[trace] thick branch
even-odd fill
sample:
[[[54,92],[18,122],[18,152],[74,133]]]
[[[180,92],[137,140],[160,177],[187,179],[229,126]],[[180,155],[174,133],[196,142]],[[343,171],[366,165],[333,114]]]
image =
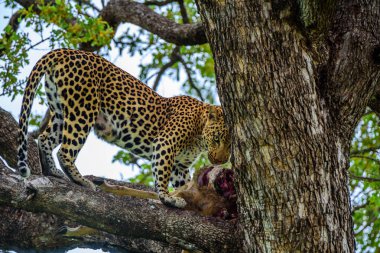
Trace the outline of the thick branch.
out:
[[[136,25],[159,36],[159,37],[168,42],[178,45],[190,45],[203,44],[207,42],[204,32],[203,26],[201,23],[191,24],[179,24],[160,15],[151,10],[149,7],[143,4],[132,1],[111,0],[102,11],[101,14],[102,18],[108,22],[111,26],[115,27],[119,24],[125,22],[131,23]]]
[[[205,36],[203,27],[201,23],[191,24],[179,24],[160,15],[152,10],[147,6],[145,4],[132,1],[110,0],[100,14],[100,16],[116,30],[119,24],[124,23],[129,23],[134,24],[152,33],[157,35],[164,40],[170,43],[173,43],[177,45],[194,45],[207,43],[207,40]],[[37,2],[33,0],[17,0],[16,1],[26,9]],[[89,44],[82,47],[88,50],[95,50]],[[71,23],[75,23],[74,19]]]
[[[364,112],[366,107],[373,96],[377,85],[380,81],[380,74],[379,67],[373,57],[373,53],[380,44],[380,37],[378,32],[380,29],[380,22],[379,18],[380,12],[377,1],[353,1],[349,3],[346,1],[337,1],[335,14],[334,13],[326,44],[329,48],[327,65],[321,70],[319,87],[327,102],[331,114],[331,118],[335,125],[341,128],[341,134],[351,138],[355,126]]]
[[[199,249],[209,252],[235,252],[239,250],[236,246],[238,239],[237,235],[230,232],[236,229],[234,224],[216,219],[200,217],[191,212],[168,208],[159,203],[154,203],[150,201],[125,197],[119,197],[102,192],[95,192],[85,188],[53,178],[33,176],[27,185],[22,181],[16,180],[14,175],[2,174],[0,178],[0,203],[32,212],[44,212],[73,220],[81,224],[117,235],[135,238],[142,238],[177,245],[184,248]],[[32,199],[28,200],[35,193]]]
[[[180,252],[180,249],[164,243],[138,238],[129,238],[115,235],[98,230],[88,228],[89,233],[66,232],[67,228],[80,227],[80,224],[71,221],[59,216],[41,212],[35,213],[12,207],[0,205],[0,247],[10,249],[20,250],[21,249],[48,250],[54,248],[58,248],[63,252],[71,248],[78,247],[94,248],[105,247],[109,247],[118,248],[134,252]],[[10,171],[0,159],[0,172],[3,177],[5,175],[10,176]]]
[[[16,174],[2,170],[0,176],[0,204],[22,209],[31,212],[42,212],[78,222],[80,224],[116,235],[131,238],[136,238],[168,244],[190,249],[194,248],[212,252],[235,252],[241,249],[235,245],[239,237],[237,233],[230,233],[236,228],[235,224],[212,218],[205,218],[198,216],[194,213],[165,207],[160,203],[155,203],[145,200],[116,196],[102,192],[96,192],[56,178],[33,176],[27,186]],[[10,114],[0,108],[0,155],[7,160],[9,164],[15,164],[17,145],[17,124]],[[38,157],[36,146],[32,141],[29,151],[34,150],[34,159]],[[38,192],[32,199],[27,200],[33,192]]]
[[[116,30],[120,23],[124,23],[125,22],[134,24],[157,35],[165,41],[179,45],[194,45],[207,43],[202,24],[201,23],[193,24],[179,24],[156,13],[144,4],[131,1],[122,1],[116,0],[114,1],[110,1],[100,13],[100,17],[113,27]],[[82,43],[80,46],[82,50],[93,51],[98,50],[99,46],[92,46],[91,43]],[[33,0],[17,0],[17,2],[25,8],[29,8],[31,5],[37,3]],[[68,20],[68,22],[74,24],[77,20]],[[38,8],[35,8],[35,12],[39,12]]]

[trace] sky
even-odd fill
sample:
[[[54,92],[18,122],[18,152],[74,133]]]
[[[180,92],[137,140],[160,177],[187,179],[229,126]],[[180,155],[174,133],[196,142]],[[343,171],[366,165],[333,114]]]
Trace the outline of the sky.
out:
[[[112,157],[121,149],[97,138],[92,131],[80,153],[76,162],[78,168],[82,175],[93,175],[115,179],[134,177],[139,172],[137,168],[133,169],[117,162],[112,163]],[[148,59],[142,59],[139,55],[131,57],[125,53],[120,57],[117,49],[111,49],[108,59],[116,65],[134,76],[138,77],[139,71],[138,65],[143,61]],[[19,76],[19,80],[23,79],[28,76],[35,63],[46,53],[51,50],[47,41],[35,47],[37,48],[29,51],[29,56],[30,64],[23,69]],[[163,77],[159,86],[158,93],[166,97],[181,95],[180,84],[183,80],[176,82],[167,77]],[[18,121],[21,105],[22,97],[20,96],[13,101],[8,97],[0,96],[0,106],[4,109],[12,113],[13,117]],[[8,21],[4,16],[11,16],[14,10],[8,9],[2,9],[0,12],[0,31],[3,30]],[[19,29],[24,32],[28,32],[33,44],[39,42],[40,37],[31,30],[27,28],[22,24]],[[45,113],[47,106],[38,104],[36,101],[33,105],[32,112],[42,115]],[[136,26],[129,25],[122,25],[117,31],[116,36],[126,30],[127,28],[136,29]],[[50,29],[46,29],[44,33],[49,36]],[[154,78],[151,78],[150,84],[154,83]],[[4,63],[0,59],[0,64]],[[54,151],[56,153],[59,147]],[[31,127],[29,131],[33,130]],[[59,168],[57,160],[56,163]]]

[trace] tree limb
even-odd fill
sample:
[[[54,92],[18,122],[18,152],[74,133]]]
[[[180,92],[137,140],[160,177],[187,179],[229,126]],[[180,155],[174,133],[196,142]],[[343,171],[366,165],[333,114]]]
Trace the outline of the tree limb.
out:
[[[374,112],[375,112],[378,117],[380,117],[380,80],[378,84],[376,84],[376,86],[375,91],[373,96],[370,100],[368,104],[368,107]]]
[[[180,11],[182,18],[184,24],[190,23],[186,8],[183,0],[178,0],[179,8],[180,6]]]
[[[171,3],[177,1],[175,0],[166,0],[164,1],[155,0],[151,1],[145,1],[144,4],[148,6],[151,5],[160,6],[164,6]]]
[[[196,92],[197,96],[202,100],[200,101],[205,101],[205,99],[204,99],[200,89],[194,84],[191,73],[191,69],[188,66],[186,62],[180,54],[179,57],[179,61],[181,62],[185,69],[186,73],[188,77],[188,81],[191,88],[193,88]]]
[[[352,156],[363,154],[370,152],[378,152],[380,148],[380,146],[377,146],[373,147],[367,148],[360,150],[352,150],[350,153],[351,157]]]
[[[179,24],[162,16],[151,9],[143,3],[140,3],[132,1],[111,0],[100,12],[100,17],[113,27],[116,30],[120,23],[129,23],[134,24],[152,33],[157,35],[164,40],[170,43],[173,43],[177,45],[192,45],[208,43],[201,23],[191,24]],[[32,4],[36,4],[36,1],[32,0],[17,0],[15,1],[25,8],[29,8]],[[95,51],[95,48],[88,44],[81,46],[90,51]],[[74,20],[69,23],[75,23],[75,20]],[[38,9],[34,10],[38,12]]]
[[[352,207],[351,212],[354,213],[354,212],[359,210],[367,206],[368,204],[369,206],[369,202],[368,201],[362,204],[358,205]]]
[[[177,45],[194,45],[207,43],[207,40],[205,36],[203,26],[201,23],[191,24],[179,24],[160,15],[152,10],[144,4],[131,1],[111,0],[101,12],[101,17],[111,25],[111,26],[116,27],[121,23],[126,22],[134,24],[152,33],[157,35],[164,40],[170,43],[173,43]]]
[[[376,164],[380,165],[380,160],[379,160],[375,158],[363,155],[351,155],[350,159],[351,158],[366,159],[376,163]]]
[[[337,1],[328,31],[327,42],[325,42],[328,48],[328,59],[325,66],[325,70],[320,72],[320,79],[325,80],[324,84],[320,83],[319,89],[320,89],[331,113],[332,122],[341,128],[340,134],[351,137],[354,128],[365,111],[365,109],[375,92],[377,84],[380,82],[380,74],[378,66],[372,57],[374,49],[378,48],[380,39],[378,31],[380,30],[379,9],[373,7],[374,2],[370,1],[352,1],[348,5],[346,1]],[[341,122],[346,122],[352,128],[344,128]],[[367,78],[361,78],[364,72]]]
[[[4,205],[34,213],[42,212],[57,216],[111,234],[128,238],[152,241],[167,245],[175,245],[182,248],[193,249],[199,249],[209,252],[238,252],[241,248],[236,245],[240,241],[238,233],[230,233],[237,229],[235,223],[208,217],[200,217],[196,213],[166,207],[159,203],[127,197],[121,197],[103,192],[94,192],[88,189],[60,179],[34,175],[25,183],[18,175],[8,170],[0,170],[0,207]],[[12,166],[16,165],[17,135],[17,123],[10,114],[0,108],[0,154]],[[30,142],[29,154],[33,154],[38,161],[37,148],[35,142]],[[31,165],[32,171],[36,171],[33,166],[39,166],[39,162]],[[7,149],[12,155],[5,155]],[[37,170],[37,174],[42,173]]]
[[[178,62],[180,58],[179,51],[180,47],[178,46],[176,46],[170,56],[170,61],[163,65],[157,74],[156,78],[152,87],[153,90],[157,91],[160,81],[163,75],[166,71],[168,69]]]
[[[90,232],[85,234],[70,232],[65,232],[72,227],[80,227],[80,225],[63,217],[43,212],[34,213],[0,204],[0,247],[2,248],[18,250],[23,249],[33,249],[39,251],[48,250],[54,248],[59,248],[59,251],[65,252],[69,249],[79,247],[83,247],[95,249],[102,247],[111,248],[117,248],[129,251],[148,252],[164,252],[168,253],[175,252],[180,252],[180,249],[165,243],[139,238],[129,238],[115,235],[98,230],[87,228]],[[0,159],[0,174],[10,176],[11,172]]]
[[[6,205],[32,212],[44,212],[73,220],[83,225],[117,235],[132,238],[142,238],[175,245],[189,249],[198,249],[210,252],[237,252],[236,243],[238,240],[235,233],[230,233],[237,228],[233,222],[222,222],[218,219],[200,217],[191,212],[168,208],[159,203],[127,197],[121,197],[103,192],[94,192],[89,189],[56,178],[33,176],[26,183],[16,177],[13,173],[9,175],[2,173],[0,179],[0,203]]]
[[[351,172],[349,176],[351,179],[362,180],[360,181],[376,182],[380,182],[380,178],[377,178],[365,177],[353,175]]]

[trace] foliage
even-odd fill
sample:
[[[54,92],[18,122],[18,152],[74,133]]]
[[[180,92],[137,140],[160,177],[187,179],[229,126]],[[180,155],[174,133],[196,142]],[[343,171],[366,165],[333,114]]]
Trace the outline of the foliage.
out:
[[[17,76],[22,68],[29,64],[28,51],[34,48],[42,42],[49,40],[51,49],[59,47],[74,48],[78,48],[81,43],[89,43],[93,46],[100,46],[109,45],[114,35],[113,29],[105,22],[100,18],[92,18],[86,13],[88,7],[77,4],[71,1],[59,0],[52,2],[45,3],[44,0],[40,0],[38,5],[32,5],[27,9],[20,9],[18,12],[18,22],[23,22],[26,28],[31,28],[40,36],[41,41],[33,45],[28,34],[21,31],[14,31],[10,25],[6,26],[0,38],[0,55],[2,55],[0,68],[1,86],[1,90],[0,94],[15,97],[22,93],[25,84],[25,80],[17,81]],[[43,31],[51,28],[51,37],[44,38]],[[5,1],[5,7],[17,7],[12,1]],[[37,94],[42,96],[42,93]]]
[[[216,98],[214,64],[210,49],[208,44],[195,46],[184,46],[180,47],[179,52],[181,59],[174,62],[165,73],[165,74],[173,79],[177,82],[181,80],[181,76],[185,75],[186,79],[182,84],[183,91],[188,94],[214,104]],[[127,29],[127,31],[115,39],[115,45],[119,50],[120,54],[126,49],[131,56],[138,54],[144,57],[142,59],[149,59],[139,64],[141,70],[140,75],[140,79],[147,82],[154,78],[159,78],[158,73],[166,64],[170,63],[173,57],[173,53],[176,49],[175,45],[165,42],[157,36],[139,28],[140,29]],[[178,4],[173,3],[164,7],[152,7],[157,13],[183,24],[183,21]],[[199,21],[199,17],[195,9],[194,1],[185,1],[189,22],[194,22]]]
[[[2,58],[0,68],[0,76],[1,84],[0,95],[5,95],[12,96],[12,100],[18,95],[22,93],[25,80],[18,81],[17,76],[22,68],[29,64],[28,53],[28,45],[30,44],[30,40],[28,38],[23,32],[17,33],[13,31],[11,26],[7,25],[2,33],[0,40],[0,54],[2,54]]]
[[[139,174],[133,178],[129,178],[128,180],[133,183],[138,183],[153,186],[153,181],[151,165],[145,161],[142,161],[136,156],[131,153],[123,151],[119,151],[114,157],[112,162],[119,162],[127,166],[131,166],[132,170],[133,170],[137,168],[139,170]]]
[[[17,20],[25,27],[29,28],[39,35],[40,41],[36,42],[30,39],[31,35],[19,29],[15,31],[10,24],[0,33],[0,94],[15,98],[23,93],[25,80],[18,80],[18,76],[21,70],[29,64],[29,51],[36,49],[43,41],[48,41],[51,49],[61,47],[78,48],[84,43],[109,49],[111,45],[119,50],[119,54],[127,53],[132,56],[140,55],[143,59],[140,65],[140,79],[146,82],[152,83],[152,87],[157,89],[163,76],[169,77],[182,84],[182,91],[205,101],[213,103],[217,100],[215,82],[214,63],[209,45],[191,46],[177,46],[166,42],[156,36],[142,29],[129,26],[121,33],[116,36],[111,27],[95,14],[99,12],[90,1],[71,1],[63,0],[47,1],[41,0],[38,5],[23,10],[12,0],[0,3],[0,8],[9,8],[18,10],[19,16]],[[380,137],[379,118],[373,113],[368,113],[363,118],[357,128],[352,142],[350,166],[349,172],[351,177],[350,186],[353,210],[354,227],[359,250],[363,252],[380,251],[380,174],[380,163],[378,151],[380,147]],[[192,23],[200,21],[193,0],[183,0],[186,16],[177,1],[170,2],[163,6],[149,6],[158,13],[179,23]],[[129,181],[153,185],[152,173],[150,164],[127,152],[121,151],[114,156],[113,162],[119,162],[138,170],[141,173]],[[203,156],[192,165],[196,169],[208,163],[207,157]],[[34,115],[31,120],[32,125],[38,125],[41,119],[40,115]],[[41,88],[37,93],[41,104],[45,100]],[[43,31],[47,29],[51,32],[49,37],[44,37]],[[3,17],[7,20],[11,17]]]
[[[379,156],[380,140],[380,118],[374,113],[367,113],[362,119],[356,130],[356,134],[352,141],[350,167],[349,171],[351,176],[350,185],[352,196],[354,226],[357,242],[362,252],[378,252],[380,249],[380,164]]]
[[[39,33],[42,33],[43,29],[47,29],[44,25],[48,27],[54,24],[55,26],[52,31],[52,35],[50,39],[53,48],[55,46],[63,47],[78,48],[80,43],[89,43],[93,46],[98,46],[109,45],[110,42],[114,35],[113,29],[105,22],[100,18],[90,18],[85,14],[88,7],[82,6],[71,1],[59,0],[54,1],[54,5],[52,2],[46,3],[42,0],[36,9],[33,4],[27,9],[22,9],[21,13],[26,23],[26,27],[34,26],[34,30]]]

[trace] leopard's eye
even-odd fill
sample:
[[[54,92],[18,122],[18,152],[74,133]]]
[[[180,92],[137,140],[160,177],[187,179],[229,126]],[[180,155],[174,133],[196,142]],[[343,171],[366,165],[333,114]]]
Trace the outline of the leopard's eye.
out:
[[[213,138],[213,141],[217,143],[221,140],[220,139],[219,135],[215,135]]]

